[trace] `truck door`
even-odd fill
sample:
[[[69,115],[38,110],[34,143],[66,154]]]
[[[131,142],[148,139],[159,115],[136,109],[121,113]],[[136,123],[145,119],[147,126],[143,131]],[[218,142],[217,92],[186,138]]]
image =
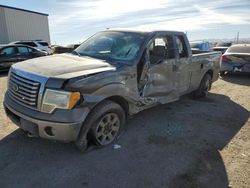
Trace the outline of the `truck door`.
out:
[[[190,55],[189,57],[187,42],[183,36],[181,35],[175,35],[175,43],[177,55],[176,62],[177,74],[178,90],[180,95],[181,95],[185,94],[188,90],[190,86],[191,76],[190,64],[192,60],[191,57]]]
[[[173,41],[173,35],[167,36],[159,36],[152,39],[148,46],[145,60],[147,66],[148,64],[148,69],[142,73],[141,80],[139,80],[145,84],[143,84],[142,97],[151,97],[155,98],[159,97],[162,98],[166,97],[170,100],[176,97],[176,75],[174,67],[175,61],[175,57]]]

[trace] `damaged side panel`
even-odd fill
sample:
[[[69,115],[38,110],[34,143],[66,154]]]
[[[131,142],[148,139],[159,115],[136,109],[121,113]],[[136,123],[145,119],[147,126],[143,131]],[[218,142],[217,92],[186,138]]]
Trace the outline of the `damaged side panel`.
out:
[[[166,60],[160,64],[152,65],[150,67],[148,71],[146,76],[147,82],[143,90],[143,97],[159,97],[168,95],[172,98],[176,98],[177,94],[176,87],[177,89],[176,74],[172,72],[173,61],[175,60]]]

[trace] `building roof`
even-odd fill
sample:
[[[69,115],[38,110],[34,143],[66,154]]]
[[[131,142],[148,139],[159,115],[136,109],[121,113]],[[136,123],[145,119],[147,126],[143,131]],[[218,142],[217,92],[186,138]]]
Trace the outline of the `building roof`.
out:
[[[37,14],[45,16],[50,16],[48,14],[37,12],[29,10],[27,10],[19,8],[12,7],[4,5],[1,5],[0,3],[0,8],[3,7],[3,8],[7,8],[11,9],[16,10],[27,12]]]

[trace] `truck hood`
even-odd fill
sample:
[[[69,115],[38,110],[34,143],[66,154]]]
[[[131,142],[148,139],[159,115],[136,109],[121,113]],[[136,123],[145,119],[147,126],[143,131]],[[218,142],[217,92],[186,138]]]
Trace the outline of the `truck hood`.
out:
[[[103,60],[96,59],[88,57],[80,57],[75,55],[69,54],[57,54],[59,55],[55,55],[37,58],[29,60],[14,64],[12,67],[15,69],[19,69],[28,72],[47,77],[51,77],[67,79],[75,77],[81,76],[98,73],[106,71],[112,71],[116,70],[116,67],[115,67]]]

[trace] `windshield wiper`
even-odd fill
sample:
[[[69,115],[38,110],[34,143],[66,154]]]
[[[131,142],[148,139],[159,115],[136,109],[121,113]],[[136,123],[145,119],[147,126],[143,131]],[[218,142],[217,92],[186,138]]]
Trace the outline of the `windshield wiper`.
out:
[[[81,56],[81,54],[74,50],[71,52],[74,56],[75,55]]]

